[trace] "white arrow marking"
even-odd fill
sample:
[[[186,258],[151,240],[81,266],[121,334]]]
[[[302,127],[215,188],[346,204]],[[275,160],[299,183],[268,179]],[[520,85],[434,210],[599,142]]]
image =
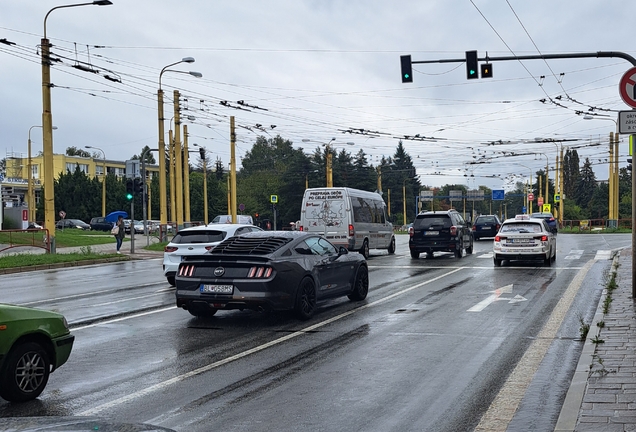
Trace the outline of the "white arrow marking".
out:
[[[507,293],[512,293],[512,289],[513,285],[510,284],[503,287],[499,288],[492,292],[493,294],[488,297],[466,311],[471,312],[479,312],[486,308],[490,304],[497,300],[502,294]]]

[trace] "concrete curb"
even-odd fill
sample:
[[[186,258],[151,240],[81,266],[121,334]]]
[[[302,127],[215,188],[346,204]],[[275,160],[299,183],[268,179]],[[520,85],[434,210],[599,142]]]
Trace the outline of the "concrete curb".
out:
[[[591,341],[599,337],[601,329],[597,324],[604,320],[603,305],[608,291],[604,288],[597,307],[593,320],[577,365],[569,388],[563,403],[561,411],[553,432],[571,432],[575,431],[582,403],[584,397],[591,368],[596,350],[596,345]],[[612,262],[611,271],[614,271],[618,263],[620,255],[620,250],[616,250]]]

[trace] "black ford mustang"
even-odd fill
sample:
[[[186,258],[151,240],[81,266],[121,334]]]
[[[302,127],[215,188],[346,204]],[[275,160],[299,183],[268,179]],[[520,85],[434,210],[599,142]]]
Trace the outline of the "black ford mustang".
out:
[[[261,231],[230,237],[205,254],[196,256],[185,256],[176,274],[176,306],[186,309],[194,316],[212,316],[220,309],[283,310],[293,309],[300,319],[309,319],[315,312],[317,301],[327,298],[347,295],[353,302],[366,299],[369,284],[367,263],[363,256],[356,253],[350,255],[345,247],[338,248],[319,235],[298,231]]]

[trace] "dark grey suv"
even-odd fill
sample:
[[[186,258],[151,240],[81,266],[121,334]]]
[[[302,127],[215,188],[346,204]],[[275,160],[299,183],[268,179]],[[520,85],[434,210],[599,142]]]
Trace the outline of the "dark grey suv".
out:
[[[473,241],[472,228],[470,223],[464,220],[460,213],[455,210],[447,211],[424,212],[417,215],[409,234],[410,235],[409,242],[410,253],[412,258],[419,258],[420,253],[426,253],[428,258],[433,258],[433,252],[452,252],[458,258],[462,258],[464,248],[467,254],[472,254],[473,250]]]

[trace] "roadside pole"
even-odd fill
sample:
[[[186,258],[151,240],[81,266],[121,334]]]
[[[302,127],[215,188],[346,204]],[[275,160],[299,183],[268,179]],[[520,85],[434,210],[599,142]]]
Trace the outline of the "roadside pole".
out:
[[[131,254],[135,253],[134,248],[135,233],[134,224],[135,219],[134,218],[134,195],[131,201],[131,227],[130,225],[131,231]]]

